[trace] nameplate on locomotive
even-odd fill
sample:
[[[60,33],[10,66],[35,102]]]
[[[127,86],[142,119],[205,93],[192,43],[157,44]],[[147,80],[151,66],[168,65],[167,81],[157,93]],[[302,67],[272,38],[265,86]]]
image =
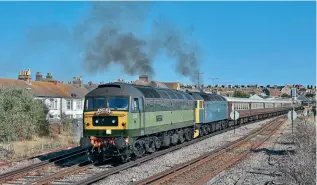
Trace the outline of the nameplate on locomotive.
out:
[[[158,115],[157,117],[156,115],[156,121],[159,122],[163,120],[163,116],[162,115]]]
[[[111,110],[108,108],[101,108],[97,110],[96,115],[107,114],[109,114],[107,115],[111,114]]]

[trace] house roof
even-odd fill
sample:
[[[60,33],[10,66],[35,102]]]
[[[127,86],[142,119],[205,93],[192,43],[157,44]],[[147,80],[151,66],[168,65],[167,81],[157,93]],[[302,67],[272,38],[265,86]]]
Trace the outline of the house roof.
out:
[[[141,80],[135,80],[132,84],[138,85],[142,85],[146,86],[150,85],[148,83]]]
[[[85,96],[88,92],[88,90],[84,87],[75,87],[74,85],[70,84],[65,84],[49,82],[35,81],[31,81],[30,85],[26,82],[22,80],[8,79],[4,78],[0,78],[0,86],[7,87],[15,87],[24,88],[30,90],[34,96],[43,97],[53,97],[74,98],[81,98]]]
[[[262,97],[256,94],[252,95],[249,99],[260,99],[258,100],[264,99]]]
[[[92,91],[93,89],[97,88],[99,84],[84,84],[84,86],[88,91]]]
[[[165,83],[157,81],[153,81],[151,82],[152,86],[160,88],[168,88]]]
[[[310,101],[308,98],[302,95],[300,96],[298,96],[297,99],[299,101]]]
[[[162,82],[170,89],[178,89],[179,87],[179,82]]]

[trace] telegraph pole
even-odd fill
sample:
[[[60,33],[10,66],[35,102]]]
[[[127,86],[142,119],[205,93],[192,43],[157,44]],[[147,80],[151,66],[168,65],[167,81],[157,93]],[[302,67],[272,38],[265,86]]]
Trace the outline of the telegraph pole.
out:
[[[194,73],[197,75],[198,79],[198,88],[200,91],[200,75],[204,74],[205,73],[196,72],[198,73]]]
[[[214,78],[208,78],[211,79],[213,81],[213,85],[215,88],[215,84],[216,80],[220,79],[216,77]]]

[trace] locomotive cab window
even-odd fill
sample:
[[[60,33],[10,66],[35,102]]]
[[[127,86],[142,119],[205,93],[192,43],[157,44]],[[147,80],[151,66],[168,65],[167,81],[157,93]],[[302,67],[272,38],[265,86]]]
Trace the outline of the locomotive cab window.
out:
[[[92,98],[87,98],[85,102],[85,111],[94,111],[99,109],[100,108],[110,108],[110,110],[128,110],[129,104],[129,98],[127,97],[94,97]]]
[[[107,107],[106,98],[101,97],[95,98],[87,98],[85,104],[85,111],[92,111],[96,110],[100,108],[105,108]]]
[[[129,99],[126,97],[111,97],[109,98],[108,99],[108,107],[112,110],[128,110]]]

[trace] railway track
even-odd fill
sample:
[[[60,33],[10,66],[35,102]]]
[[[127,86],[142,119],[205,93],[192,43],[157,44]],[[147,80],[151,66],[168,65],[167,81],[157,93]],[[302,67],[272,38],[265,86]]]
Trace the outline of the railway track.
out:
[[[222,171],[231,166],[235,164],[248,156],[252,151],[260,146],[275,133],[278,128],[285,122],[286,118],[282,117],[274,120],[268,123],[263,127],[257,130],[252,132],[246,136],[228,144],[214,151],[209,152],[202,156],[182,164],[175,166],[168,170],[148,178],[140,181],[135,184],[140,185],[151,184],[155,185],[162,184],[166,185],[175,184],[180,184],[184,185],[188,184],[199,185],[205,184],[210,179]]]
[[[75,159],[86,154],[87,149],[83,148],[79,148],[75,150],[46,160],[24,167],[11,171],[1,174],[0,175],[0,183],[3,184],[20,184],[18,183],[24,184],[36,179],[49,175],[55,171],[69,165],[72,165],[70,161],[67,160],[71,159]]]
[[[232,127],[225,129],[196,139],[166,149],[158,151],[150,155],[146,156],[145,156],[134,161],[131,161],[115,167],[111,167],[107,168],[98,173],[95,173],[95,175],[92,175],[82,180],[81,180],[71,184],[76,185],[85,185],[93,183],[103,179],[119,172],[141,164],[150,160],[166,154],[184,147],[198,142],[208,138],[234,129],[235,128]],[[236,126],[236,128],[250,124],[256,122],[256,121],[253,121],[248,123]],[[286,117],[284,116],[278,116],[278,117],[274,119],[277,119],[281,117]],[[260,120],[256,120],[258,121],[262,121]]]
[[[26,180],[25,175],[30,173],[30,172],[42,169],[46,165],[53,163],[57,162],[60,160],[46,161],[40,162],[41,164],[37,164],[33,167],[32,166],[26,167],[27,169],[21,173],[16,173],[19,174],[18,178],[23,177],[25,178],[20,180],[23,184],[27,181],[26,185],[32,185],[55,184],[66,184],[81,185],[90,184],[96,182],[114,174],[118,173],[123,170],[125,170],[158,157],[179,149],[185,147],[203,140],[216,135],[235,129],[231,127],[204,136],[166,149],[158,151],[150,155],[145,156],[134,161],[118,165],[117,166],[113,164],[109,163],[105,165],[96,168],[95,165],[87,161],[82,162],[78,165],[76,165],[63,169],[53,166],[53,170],[46,172],[42,172],[42,174],[36,176],[36,178],[33,176],[28,176],[29,179],[33,178],[32,180]],[[250,124],[262,120],[258,120],[239,125],[234,128],[236,128]],[[272,119],[277,119],[284,116],[280,116]],[[0,174],[0,183],[1,183],[2,178]],[[19,183],[17,181],[13,183],[15,184]],[[36,165],[40,165],[37,168]],[[71,175],[76,176],[72,177]]]

